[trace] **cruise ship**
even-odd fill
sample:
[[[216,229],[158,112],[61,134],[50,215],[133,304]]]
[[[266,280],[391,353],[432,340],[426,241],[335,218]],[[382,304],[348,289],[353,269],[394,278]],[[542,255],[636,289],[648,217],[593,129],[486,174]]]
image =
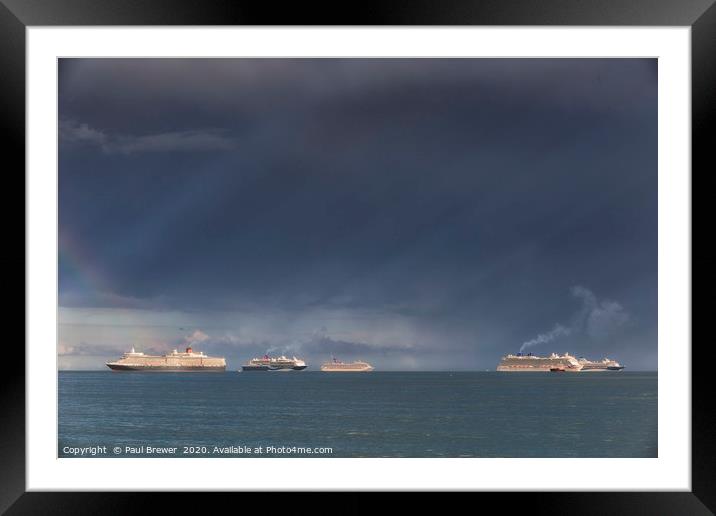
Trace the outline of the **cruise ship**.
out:
[[[532,371],[541,372],[548,372],[553,369],[574,372],[579,372],[582,368],[582,364],[574,357],[567,353],[560,355],[553,353],[547,357],[542,357],[534,355],[530,353],[525,354],[521,353],[504,355],[497,367],[497,371],[520,372],[528,372]]]
[[[124,353],[120,359],[105,364],[113,371],[146,371],[169,372],[224,372],[226,367],[226,358],[210,357],[202,352],[194,352],[190,346],[183,352],[173,351],[164,355],[147,355],[142,352],[138,352],[132,347],[131,351]]]
[[[366,372],[373,371],[374,368],[368,363],[363,361],[357,361],[346,363],[334,358],[329,362],[325,362],[321,367],[321,371],[328,372]]]
[[[268,355],[264,355],[263,357],[251,359],[248,363],[242,366],[242,371],[284,371],[301,370],[306,369],[307,365],[304,361],[295,357],[289,358],[285,356],[275,357],[271,357]]]
[[[619,371],[625,368],[621,365],[616,361],[605,358],[600,361],[591,361],[583,357],[578,360],[582,367],[581,371]]]

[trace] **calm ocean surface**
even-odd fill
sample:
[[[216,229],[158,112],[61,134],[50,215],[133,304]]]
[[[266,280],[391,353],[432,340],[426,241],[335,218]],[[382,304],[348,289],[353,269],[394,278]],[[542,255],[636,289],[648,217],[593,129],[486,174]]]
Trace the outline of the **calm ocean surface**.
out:
[[[96,447],[97,457],[151,456],[156,457],[320,456],[327,457],[657,457],[657,373],[634,372],[550,373],[451,372],[383,372],[361,373],[282,372],[170,373],[116,373],[108,372],[59,372],[59,457],[79,456],[78,448]],[[331,453],[308,454],[301,448],[332,448]],[[174,448],[178,450],[148,451],[148,447]]]

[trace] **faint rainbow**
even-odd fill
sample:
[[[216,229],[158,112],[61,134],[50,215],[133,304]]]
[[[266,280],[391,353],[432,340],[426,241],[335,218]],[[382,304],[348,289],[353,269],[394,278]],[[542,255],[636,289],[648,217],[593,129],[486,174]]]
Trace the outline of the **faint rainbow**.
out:
[[[101,262],[87,245],[83,245],[82,240],[66,228],[60,228],[58,242],[58,267],[60,262],[76,283],[77,288],[89,299],[100,298],[102,302],[102,308],[118,309],[113,314],[113,324],[109,324],[105,327],[98,326],[96,331],[103,334],[103,338],[117,331],[116,325],[121,326],[123,335],[115,335],[112,339],[119,339],[119,343],[129,349],[133,344],[139,349],[154,347],[160,349],[169,350],[172,346],[171,339],[175,337],[173,330],[169,336],[165,330],[148,325],[137,318],[132,309],[127,310],[126,299],[116,294],[107,279]]]
[[[60,228],[58,242],[58,268],[60,262],[78,283],[78,287],[88,293],[111,295],[112,291],[110,285],[102,271],[101,262],[96,258],[88,247],[67,228]]]

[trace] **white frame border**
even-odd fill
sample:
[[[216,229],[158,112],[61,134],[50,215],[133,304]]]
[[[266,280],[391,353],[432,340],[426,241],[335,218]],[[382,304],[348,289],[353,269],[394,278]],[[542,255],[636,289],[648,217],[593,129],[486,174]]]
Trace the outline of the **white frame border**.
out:
[[[117,27],[27,27],[27,291],[26,384],[27,490],[305,490],[386,489],[487,490],[691,490],[691,383],[690,166],[690,27],[406,27],[359,28]],[[57,57],[103,57],[374,57],[659,57],[659,195],[659,361],[660,367],[658,393],[659,457],[651,459],[427,459],[250,458],[194,459],[57,458],[57,361],[49,343],[56,343],[57,313]]]

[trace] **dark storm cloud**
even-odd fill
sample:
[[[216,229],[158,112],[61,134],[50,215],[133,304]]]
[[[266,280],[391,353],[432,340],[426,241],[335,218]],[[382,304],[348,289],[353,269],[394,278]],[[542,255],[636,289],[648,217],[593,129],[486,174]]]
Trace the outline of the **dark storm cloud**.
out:
[[[300,344],[300,349],[309,354],[315,355],[319,354],[323,355],[330,354],[341,356],[353,357],[357,355],[400,353],[413,352],[413,349],[406,349],[405,346],[386,344],[388,345],[374,346],[361,342],[356,342],[332,338],[326,335],[312,337],[309,341]]]
[[[222,335],[214,336],[200,332],[203,337],[199,339],[189,338],[176,339],[177,346],[190,345],[202,347],[219,353],[230,354],[236,349],[252,349],[255,353],[288,354],[298,354],[311,357],[325,357],[333,355],[350,358],[360,355],[382,355],[403,353],[416,351],[415,348],[397,344],[385,343],[374,345],[362,342],[333,338],[325,334],[316,334],[286,342],[271,340],[258,341],[254,340],[243,340],[231,335]]]
[[[66,60],[60,61],[60,301],[65,306],[116,306],[199,311],[235,310],[241,313],[278,309],[296,316],[311,310],[376,313],[411,321],[416,354],[455,350],[480,365],[560,325],[570,327],[570,315],[590,299],[569,294],[577,284],[596,294],[581,330],[561,340],[595,354],[621,338],[635,352],[655,349],[657,208],[656,59],[368,59]],[[334,348],[361,346],[362,339],[331,337]],[[367,346],[393,344],[376,336]]]
[[[226,136],[219,130],[195,130],[136,135],[119,135],[104,133],[86,125],[67,120],[59,120],[59,139],[64,146],[88,144],[97,147],[106,153],[114,153],[129,154],[141,152],[161,152],[184,151],[189,152],[227,150],[235,148],[236,142],[231,138]]]

